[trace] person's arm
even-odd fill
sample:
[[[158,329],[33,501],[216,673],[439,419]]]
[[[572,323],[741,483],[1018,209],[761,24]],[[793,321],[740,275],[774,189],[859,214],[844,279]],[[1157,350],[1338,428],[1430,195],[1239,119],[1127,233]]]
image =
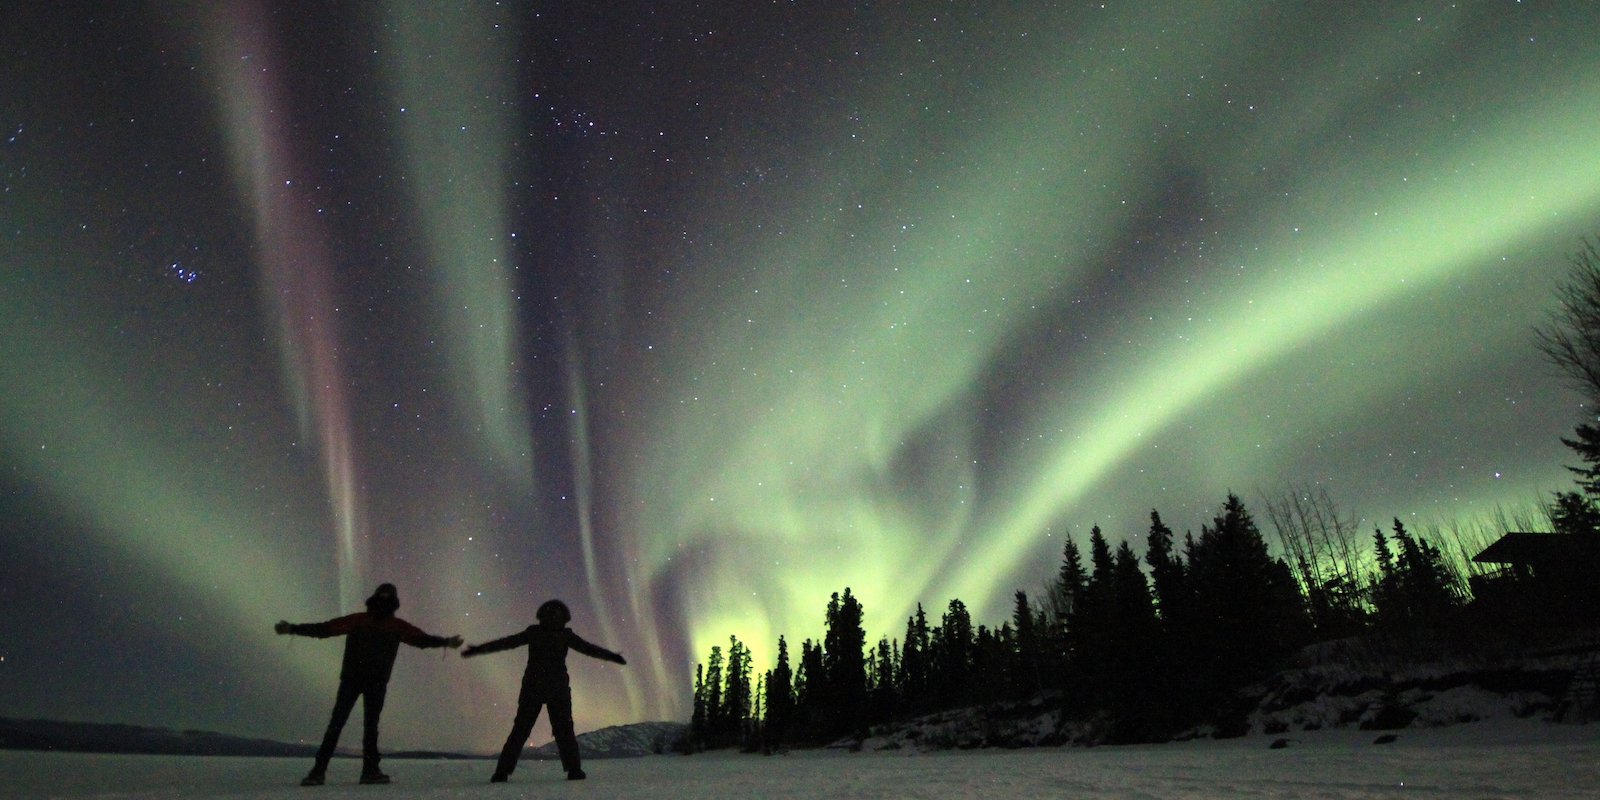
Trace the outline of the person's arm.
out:
[[[525,645],[529,642],[526,629],[525,631],[485,643],[470,646],[461,651],[461,656],[465,658],[507,650]]]
[[[442,637],[428,634],[408,622],[395,618],[401,629],[401,641],[412,646],[423,649],[441,647],[457,648],[463,643],[460,636]]]
[[[305,623],[297,624],[280,621],[274,626],[274,630],[281,635],[289,634],[320,638],[328,638],[334,636],[348,634],[354,626],[354,621],[358,614],[353,614],[324,622],[316,623]]]
[[[583,639],[574,632],[569,630],[569,647],[584,655],[597,659],[611,661],[623,666],[627,663],[624,657],[620,654],[595,645]]]

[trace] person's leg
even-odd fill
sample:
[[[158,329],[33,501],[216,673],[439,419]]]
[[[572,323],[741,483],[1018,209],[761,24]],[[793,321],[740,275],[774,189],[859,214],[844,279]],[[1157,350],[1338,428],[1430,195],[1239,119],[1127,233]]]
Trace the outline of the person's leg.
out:
[[[364,708],[363,749],[363,776],[381,776],[379,766],[380,757],[378,747],[379,722],[386,697],[387,683],[372,682],[363,687]]]
[[[319,777],[325,774],[326,768],[333,754],[343,728],[360,692],[360,686],[352,681],[341,680],[338,690],[332,714],[321,745],[315,757],[314,765],[308,778]]]
[[[564,687],[561,691],[555,692],[549,700],[549,715],[553,736],[557,745],[563,767],[568,774],[569,779],[579,779],[583,778],[579,748],[575,734],[570,687]]]
[[[524,687],[519,697],[518,709],[514,720],[512,729],[505,742],[492,781],[507,778],[514,770],[521,753],[527,742],[544,701],[540,696]]]

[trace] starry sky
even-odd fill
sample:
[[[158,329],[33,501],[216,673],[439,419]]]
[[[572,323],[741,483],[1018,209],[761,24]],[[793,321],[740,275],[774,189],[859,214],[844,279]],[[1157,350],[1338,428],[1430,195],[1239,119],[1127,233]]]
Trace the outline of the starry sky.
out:
[[[0,16],[0,715],[159,725],[295,740],[319,737],[336,685],[340,643],[273,636],[270,625],[352,612],[379,581],[398,584],[404,617],[430,632],[481,641],[522,629],[545,598],[565,598],[581,635],[630,656],[627,668],[571,658],[579,728],[686,715],[693,661],[735,633],[767,664],[777,636],[818,638],[827,594],[850,586],[866,606],[869,635],[896,634],[915,605],[965,600],[981,621],[998,622],[1016,589],[1037,590],[1057,566],[1064,536],[1139,540],[1153,507],[1175,528],[1199,530],[1231,490],[1252,504],[1292,484],[1318,484],[1364,524],[1477,520],[1569,485],[1560,437],[1589,413],[1532,345],[1572,253],[1600,227],[1600,9],[1584,2],[933,2],[289,3],[24,4]],[[384,718],[385,747],[492,750],[510,723],[522,657],[473,660],[409,649],[400,655]]]

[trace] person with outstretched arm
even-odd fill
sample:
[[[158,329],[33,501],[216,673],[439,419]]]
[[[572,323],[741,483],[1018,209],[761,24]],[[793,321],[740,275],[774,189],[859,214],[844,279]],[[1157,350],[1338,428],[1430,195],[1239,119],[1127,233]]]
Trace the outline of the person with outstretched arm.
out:
[[[275,624],[275,631],[280,635],[291,634],[321,638],[344,635],[346,639],[339,685],[332,716],[310,772],[300,783],[304,786],[316,786],[325,783],[326,770],[344,726],[358,697],[364,698],[363,763],[360,784],[389,783],[390,778],[379,770],[378,726],[393,665],[401,642],[418,648],[459,647],[463,642],[461,636],[441,637],[428,634],[394,615],[400,606],[396,586],[384,582],[366,601],[367,610],[319,623],[293,624],[283,620]]]
[[[519,633],[464,649],[461,653],[463,658],[528,646],[528,664],[523,677],[513,726],[500,755],[491,783],[505,782],[514,770],[542,706],[548,706],[551,728],[568,781],[585,779],[574,729],[570,683],[565,661],[569,648],[592,658],[627,664],[623,656],[588,642],[566,627],[572,615],[563,601],[552,599],[540,606],[536,613],[537,623]]]

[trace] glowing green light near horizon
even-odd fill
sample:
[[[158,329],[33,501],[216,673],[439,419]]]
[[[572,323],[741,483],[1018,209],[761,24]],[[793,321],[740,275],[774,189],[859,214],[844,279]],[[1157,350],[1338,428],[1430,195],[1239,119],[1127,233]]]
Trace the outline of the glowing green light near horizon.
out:
[[[1144,441],[1189,415],[1212,415],[1230,387],[1329,335],[1361,340],[1363,326],[1407,291],[1494,268],[1503,249],[1566,229],[1566,219],[1600,201],[1600,83],[1582,74],[1550,79],[1536,98],[1475,114],[1459,131],[1426,115],[1472,94],[1461,87],[1418,107],[1428,124],[1395,125],[1383,150],[1365,151],[1329,137],[1372,89],[1336,69],[1337,58],[1304,65],[1312,79],[1301,103],[1203,145],[1209,170],[1249,188],[1253,163],[1296,159],[1292,196],[1251,198],[1253,211],[1202,255],[1211,271],[1172,267],[1170,283],[1142,290],[1137,311],[1149,320],[1121,326],[1069,385],[1051,387],[1063,400],[1012,426],[1048,444],[1006,465],[984,510],[976,509],[974,385],[1005,337],[1050,298],[1073,294],[1086,261],[1114,242],[1126,211],[1160,183],[1161,151],[1135,133],[1185,115],[1185,102],[1219,102],[1224,87],[1185,82],[1163,94],[1150,76],[1191,75],[1251,47],[1247,8],[1184,19],[1132,11],[1067,50],[1052,77],[994,88],[1033,99],[1005,104],[978,140],[962,143],[915,180],[891,173],[894,122],[827,162],[830,168],[784,224],[786,243],[700,268],[742,277],[684,303],[706,307],[717,327],[696,339],[661,344],[678,352],[650,424],[648,470],[634,477],[642,584],[694,558],[699,579],[685,597],[695,658],[735,632],[767,660],[775,636],[816,637],[825,597],[849,584],[867,605],[869,631],[894,636],[913,605],[961,597],[986,614],[998,613],[1046,530],[1130,460]],[[1377,32],[1349,60],[1386,65],[1428,61],[1453,46],[1448,21],[1440,31],[1410,38]],[[910,498],[892,484],[907,441],[930,426],[941,430],[925,484],[943,487],[937,496]],[[1137,63],[1118,72],[1092,62],[1121,47],[1137,53]],[[1163,26],[1206,32],[1186,38],[1140,36]],[[1198,86],[1213,95],[1195,100],[1182,92]]]

